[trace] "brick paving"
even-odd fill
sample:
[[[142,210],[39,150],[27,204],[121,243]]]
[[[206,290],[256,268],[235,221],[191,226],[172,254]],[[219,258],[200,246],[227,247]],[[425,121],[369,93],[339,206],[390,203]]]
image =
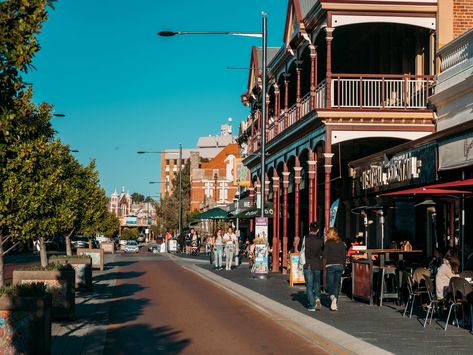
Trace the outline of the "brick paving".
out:
[[[387,301],[382,307],[368,305],[362,302],[354,301],[344,295],[340,296],[339,311],[334,313],[328,309],[329,301],[325,294],[322,300],[324,306],[321,311],[308,313],[305,306],[305,286],[301,285],[289,286],[288,277],[280,274],[272,274],[268,280],[252,278],[247,265],[242,265],[231,271],[215,271],[207,264],[200,262],[199,266],[235,283],[251,290],[301,313],[309,316],[378,347],[397,354],[438,354],[446,352],[457,354],[467,354],[472,353],[473,345],[473,335],[466,329],[449,326],[447,331],[443,331],[445,315],[442,319],[434,318],[431,325],[424,328],[421,323],[425,314],[421,308],[417,308],[411,319],[402,317],[403,306],[397,306]]]

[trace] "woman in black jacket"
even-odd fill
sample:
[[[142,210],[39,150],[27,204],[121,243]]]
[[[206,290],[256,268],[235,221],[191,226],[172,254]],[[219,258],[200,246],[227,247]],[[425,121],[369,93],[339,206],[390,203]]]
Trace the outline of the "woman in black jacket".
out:
[[[309,235],[305,239],[305,263],[303,271],[306,286],[308,305],[308,311],[321,310],[320,293],[321,286],[322,258],[323,239],[320,235],[320,229],[317,222],[312,222],[309,227]]]
[[[335,228],[332,227],[327,230],[325,246],[324,245],[323,257],[325,262],[326,272],[327,290],[330,296],[331,304],[330,308],[333,312],[338,310],[337,302],[340,290],[341,281],[341,277],[345,266],[347,250],[345,245],[339,236]]]

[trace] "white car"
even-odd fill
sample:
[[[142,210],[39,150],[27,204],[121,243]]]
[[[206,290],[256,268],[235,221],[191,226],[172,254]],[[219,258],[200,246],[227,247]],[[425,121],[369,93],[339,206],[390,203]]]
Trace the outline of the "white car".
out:
[[[139,246],[137,242],[132,240],[133,241],[128,241],[125,245],[124,249],[125,253],[129,252],[133,252],[138,253],[139,251]]]

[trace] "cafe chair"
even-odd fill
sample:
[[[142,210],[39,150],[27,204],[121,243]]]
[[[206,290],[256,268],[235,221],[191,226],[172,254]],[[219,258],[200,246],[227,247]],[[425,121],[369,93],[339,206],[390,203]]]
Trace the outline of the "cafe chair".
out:
[[[437,298],[435,290],[433,286],[433,283],[430,277],[424,275],[424,279],[426,288],[426,290],[429,300],[429,304],[427,306],[427,313],[424,322],[423,326],[425,329],[427,322],[428,320],[430,326],[432,319],[435,312],[439,313],[439,304],[438,306],[439,301]],[[429,317],[430,315],[430,319],[429,321]]]
[[[473,271],[467,270],[462,272],[459,275],[460,278],[467,279],[469,278],[473,280]]]
[[[392,266],[379,266],[379,278],[380,282],[379,297],[379,305],[382,306],[383,300],[386,299],[394,299],[397,303],[399,299],[399,292],[397,272],[397,268]]]
[[[454,319],[454,324],[459,327],[458,313],[458,309],[460,309],[462,313],[461,312],[463,321],[465,318],[464,306],[466,305],[469,306],[469,303],[467,299],[467,295],[473,291],[473,287],[463,278],[459,277],[452,277],[449,284],[449,288],[452,294],[452,298],[444,330],[447,329],[452,311],[453,309]],[[470,310],[470,317],[471,315],[471,308]]]
[[[407,274],[406,282],[407,288],[409,294],[408,297],[403,314],[403,318],[406,314],[410,303],[410,307],[409,318],[413,317],[412,316],[413,311],[416,297],[418,297],[421,304],[422,300],[422,295],[427,293],[426,289],[421,288],[417,287],[413,280],[413,278],[411,274]]]

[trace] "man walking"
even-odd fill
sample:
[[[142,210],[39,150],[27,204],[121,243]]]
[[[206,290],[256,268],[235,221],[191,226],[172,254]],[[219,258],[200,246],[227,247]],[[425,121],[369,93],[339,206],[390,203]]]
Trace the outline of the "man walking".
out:
[[[305,243],[305,264],[303,267],[304,276],[306,287],[308,306],[308,311],[321,310],[320,294],[321,296],[321,282],[322,260],[323,239],[320,234],[320,228],[318,222],[312,222],[309,227],[309,235],[305,237],[303,243]]]

